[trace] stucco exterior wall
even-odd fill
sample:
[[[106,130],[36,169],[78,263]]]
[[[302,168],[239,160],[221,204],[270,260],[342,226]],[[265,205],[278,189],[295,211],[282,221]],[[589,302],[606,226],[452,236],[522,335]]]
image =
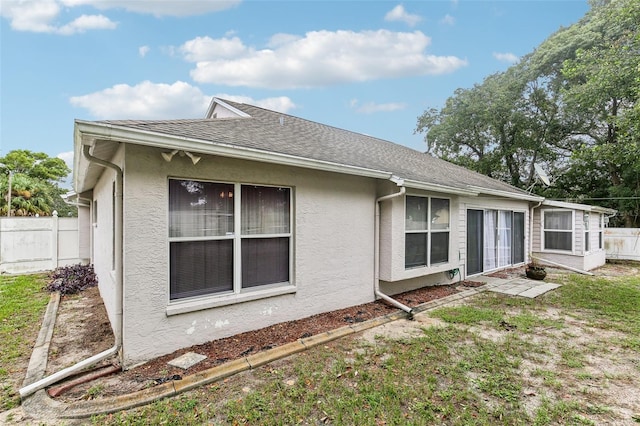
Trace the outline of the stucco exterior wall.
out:
[[[90,207],[78,207],[78,216],[77,221],[78,225],[78,257],[82,263],[91,263],[91,224]]]
[[[113,327],[116,313],[116,279],[113,260],[114,219],[113,214],[115,171],[105,168],[93,191],[92,205],[89,216],[93,259],[94,269],[98,278],[98,287],[111,323]],[[109,160],[122,167],[123,163],[124,148],[120,147],[113,159]]]
[[[163,161],[159,150],[136,146],[127,146],[125,171],[124,312],[124,361],[126,366],[131,366],[151,358],[185,347],[291,320],[374,300],[373,286],[374,254],[373,237],[376,189],[375,181],[371,179],[209,156],[204,156],[196,166],[186,157],[175,156],[170,163]],[[297,292],[247,302],[167,316],[169,302],[168,177],[257,184],[291,186],[293,194],[293,281]]]

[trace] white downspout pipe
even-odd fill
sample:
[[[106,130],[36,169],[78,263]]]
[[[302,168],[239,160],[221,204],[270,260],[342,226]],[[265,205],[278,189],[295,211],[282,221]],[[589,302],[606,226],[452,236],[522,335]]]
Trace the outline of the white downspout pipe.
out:
[[[527,263],[532,261],[533,253],[533,244],[534,222],[534,210],[537,208],[541,206],[542,202],[541,200],[537,205],[531,207],[530,211],[529,224],[530,229],[529,236],[529,255],[530,259]]]
[[[406,191],[403,180],[392,176],[391,180],[399,186],[400,186],[400,191],[396,193],[380,197],[376,199],[375,208],[375,219],[374,242],[374,294],[392,305],[408,313],[412,317],[413,315],[412,308],[409,307],[381,292],[379,288],[379,275],[380,263],[379,259],[380,243],[379,239],[380,217],[380,203],[384,201],[404,195]]]
[[[115,254],[116,284],[115,299],[117,304],[116,309],[114,333],[115,337],[115,343],[113,347],[44,378],[24,387],[19,390],[20,397],[24,399],[37,391],[57,382],[78,372],[119,352],[122,346],[123,308],[123,229],[123,173],[121,168],[114,164],[90,155],[90,145],[83,145],[83,154],[87,160],[104,167],[112,169],[116,172],[116,180],[115,209],[116,213],[115,224]]]

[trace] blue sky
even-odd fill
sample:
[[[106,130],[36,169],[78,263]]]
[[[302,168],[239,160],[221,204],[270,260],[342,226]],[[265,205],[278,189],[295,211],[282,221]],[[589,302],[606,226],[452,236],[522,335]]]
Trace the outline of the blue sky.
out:
[[[456,89],[471,87],[493,73],[504,70],[561,27],[576,23],[588,10],[587,0],[490,1],[454,0],[407,2],[373,1],[250,1],[88,0],[0,0],[0,155],[15,149],[28,149],[71,160],[73,145],[73,120],[196,118],[203,117],[212,96],[250,103],[424,150],[423,136],[412,134],[419,115],[428,108],[439,108]]]

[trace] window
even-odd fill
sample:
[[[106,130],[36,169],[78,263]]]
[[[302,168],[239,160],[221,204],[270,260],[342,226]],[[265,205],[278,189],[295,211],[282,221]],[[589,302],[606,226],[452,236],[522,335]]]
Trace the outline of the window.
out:
[[[590,217],[588,212],[583,213],[584,233],[584,252],[589,252],[590,250],[590,240],[589,223]]]
[[[406,200],[405,223],[405,269],[423,266],[429,266],[449,262],[450,200],[447,199],[407,196]]]
[[[212,294],[227,294],[240,293],[244,289],[289,282],[291,229],[290,219],[290,188],[272,187],[171,179],[169,183],[169,241],[170,263],[170,300]]]
[[[543,212],[543,221],[544,249],[551,250],[572,251],[573,231],[573,211],[551,211],[547,210]]]
[[[604,215],[600,214],[599,216],[598,214],[598,247],[599,249],[603,249],[603,229]]]

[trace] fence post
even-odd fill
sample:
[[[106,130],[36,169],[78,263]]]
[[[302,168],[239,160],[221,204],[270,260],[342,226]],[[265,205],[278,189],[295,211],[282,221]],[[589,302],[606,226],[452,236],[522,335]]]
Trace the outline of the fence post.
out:
[[[55,209],[52,214],[52,238],[51,242],[52,256],[52,270],[58,268],[58,258],[59,252],[58,248],[59,228],[59,224],[58,213]]]

